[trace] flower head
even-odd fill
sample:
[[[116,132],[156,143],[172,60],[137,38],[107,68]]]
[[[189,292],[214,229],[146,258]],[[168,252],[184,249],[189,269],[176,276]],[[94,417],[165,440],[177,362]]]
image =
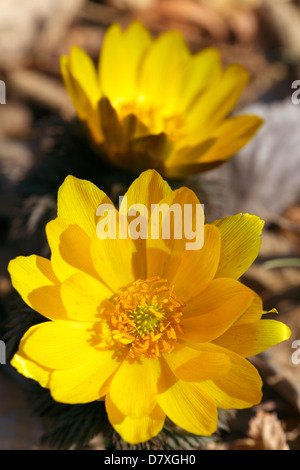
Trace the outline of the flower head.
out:
[[[259,295],[237,281],[253,262],[258,253],[263,222],[256,216],[240,214],[204,225],[204,244],[200,250],[186,250],[186,236],[154,237],[125,237],[122,231],[115,237],[98,238],[97,226],[108,214],[97,216],[97,208],[102,204],[113,207],[108,197],[90,182],[68,176],[58,191],[58,217],[47,224],[46,231],[51,251],[50,260],[39,256],[17,257],[8,264],[13,285],[27,304],[49,320],[30,327],[23,337],[12,362],[19,372],[48,388],[56,401],[72,404],[90,402],[104,398],[109,421],[119,434],[131,444],[146,441],[159,433],[167,416],[177,425],[194,434],[209,435],[215,431],[217,424],[217,408],[249,408],[261,400],[261,380],[254,366],[246,359],[289,337],[290,331],[282,322],[263,318],[262,302]],[[194,192],[184,187],[173,191],[155,170],[148,170],[135,180],[126,193],[126,208],[123,197],[118,211],[114,208],[107,210],[115,216],[117,228],[126,221],[127,229],[136,220],[127,208],[139,203],[149,209],[153,203],[159,209],[165,204],[181,207],[200,204]],[[150,228],[154,209],[148,222]]]
[[[252,138],[263,121],[255,116],[242,115],[228,118],[249,80],[249,75],[242,65],[232,64],[223,70],[219,53],[214,47],[206,49],[199,53],[191,54],[182,36],[176,31],[169,31],[153,39],[148,31],[139,21],[135,21],[123,32],[119,24],[113,24],[105,34],[97,70],[89,56],[78,47],[73,47],[69,56],[61,56],[61,69],[65,85],[72,100],[78,116],[87,128],[94,146],[108,159],[118,167],[138,173],[149,168],[154,168],[167,177],[176,178],[213,168],[227,160]]]

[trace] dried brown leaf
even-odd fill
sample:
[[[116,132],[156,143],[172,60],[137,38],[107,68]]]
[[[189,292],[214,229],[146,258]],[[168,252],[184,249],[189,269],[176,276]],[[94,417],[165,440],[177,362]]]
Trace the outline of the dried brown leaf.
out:
[[[257,412],[255,417],[250,420],[248,433],[249,437],[253,439],[262,449],[269,450],[287,450],[289,449],[283,427],[280,421],[275,413],[267,413],[261,410]]]
[[[269,413],[259,410],[255,416],[250,420],[249,424],[248,437],[243,439],[238,439],[231,444],[229,448],[231,450],[289,450],[285,433],[282,424],[278,418],[276,413]]]

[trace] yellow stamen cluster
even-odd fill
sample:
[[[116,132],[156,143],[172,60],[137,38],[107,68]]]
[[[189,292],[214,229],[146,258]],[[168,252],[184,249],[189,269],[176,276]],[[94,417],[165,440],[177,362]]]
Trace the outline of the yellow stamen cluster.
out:
[[[185,304],[176,298],[173,292],[173,288],[167,287],[167,281],[158,277],[149,279],[136,281],[128,288],[126,292],[118,295],[115,301],[115,310],[110,313],[110,320],[113,330],[113,336],[114,340],[118,341],[123,345],[130,345],[130,349],[129,353],[132,358],[138,358],[145,355],[148,358],[155,358],[160,357],[162,353],[168,353],[172,350],[177,339],[177,333],[182,331],[180,324],[180,318],[182,315],[182,310]]]

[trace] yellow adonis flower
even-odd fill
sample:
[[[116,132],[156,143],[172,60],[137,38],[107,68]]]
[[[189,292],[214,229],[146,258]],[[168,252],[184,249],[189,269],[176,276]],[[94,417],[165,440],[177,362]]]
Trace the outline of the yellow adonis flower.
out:
[[[180,32],[168,31],[153,39],[147,29],[139,21],[135,21],[123,32],[119,24],[115,23],[106,31],[100,55],[98,70],[89,56],[78,47],[73,47],[69,56],[61,56],[61,69],[64,82],[80,120],[85,123],[95,147],[116,166],[138,173],[152,167],[168,178],[180,178],[196,172],[209,170],[226,161],[252,138],[262,123],[258,116],[242,115],[228,118],[249,80],[249,74],[242,65],[232,64],[223,69],[219,52],[213,47],[192,55]]]
[[[258,254],[263,223],[257,216],[237,214],[203,226],[204,244],[200,250],[186,250],[186,236],[165,238],[121,236],[99,238],[98,225],[108,214],[97,217],[98,207],[113,207],[110,199],[92,183],[68,176],[58,191],[58,217],[47,224],[46,232],[51,252],[50,260],[39,256],[17,257],[8,264],[13,285],[28,305],[49,320],[31,327],[22,338],[11,363],[22,374],[37,381],[49,389],[54,400],[70,404],[83,403],[104,399],[109,422],[128,443],[137,443],[149,440],[160,432],[167,416],[177,425],[189,432],[200,435],[211,435],[217,428],[217,408],[244,409],[260,402],[262,381],[255,367],[246,359],[289,337],[290,330],[279,321],[263,318],[262,302],[258,294],[237,281],[253,262]],[[114,214],[118,225],[122,215],[128,226],[135,220],[125,207],[146,207],[153,218],[152,204],[157,209],[200,205],[193,191],[184,187],[173,191],[155,170],[147,170],[133,182],[122,200],[118,211],[113,208],[107,213]]]

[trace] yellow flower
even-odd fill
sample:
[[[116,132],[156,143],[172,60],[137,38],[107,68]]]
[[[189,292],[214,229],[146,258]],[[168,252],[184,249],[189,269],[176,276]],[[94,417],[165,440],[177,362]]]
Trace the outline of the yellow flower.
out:
[[[85,124],[95,147],[116,166],[138,173],[152,167],[168,178],[177,178],[216,167],[228,159],[250,141],[262,123],[260,117],[243,115],[228,118],[249,80],[249,75],[242,65],[232,64],[223,69],[219,53],[215,48],[208,48],[197,54],[191,54],[182,36],[176,31],[167,31],[154,40],[148,31],[139,21],[135,21],[123,33],[119,24],[113,24],[105,34],[97,70],[89,56],[78,47],[73,47],[69,56],[61,56],[61,68],[64,82],[80,120]]]
[[[261,380],[254,366],[245,358],[256,354],[289,337],[290,330],[281,322],[262,318],[262,301],[258,295],[237,280],[253,262],[258,253],[263,222],[256,216],[241,213],[204,226],[204,246],[198,250],[186,250],[186,237],[155,238],[111,237],[100,239],[96,232],[98,224],[108,215],[96,216],[98,205],[113,204],[104,193],[90,182],[68,176],[58,191],[58,217],[47,224],[46,231],[51,253],[51,260],[38,256],[18,257],[8,263],[13,285],[28,305],[49,320],[31,327],[21,339],[18,352],[13,357],[12,364],[21,373],[48,388],[56,401],[74,404],[104,399],[109,421],[118,433],[130,444],[148,440],[159,433],[167,416],[177,425],[194,434],[209,435],[215,431],[217,424],[217,408],[246,408],[261,401]],[[189,204],[193,207],[200,202],[192,191],[184,187],[173,191],[155,170],[148,170],[132,183],[118,209],[109,209],[120,224],[122,214],[129,225],[135,220],[123,206],[124,202],[131,208],[142,203],[146,208]]]

